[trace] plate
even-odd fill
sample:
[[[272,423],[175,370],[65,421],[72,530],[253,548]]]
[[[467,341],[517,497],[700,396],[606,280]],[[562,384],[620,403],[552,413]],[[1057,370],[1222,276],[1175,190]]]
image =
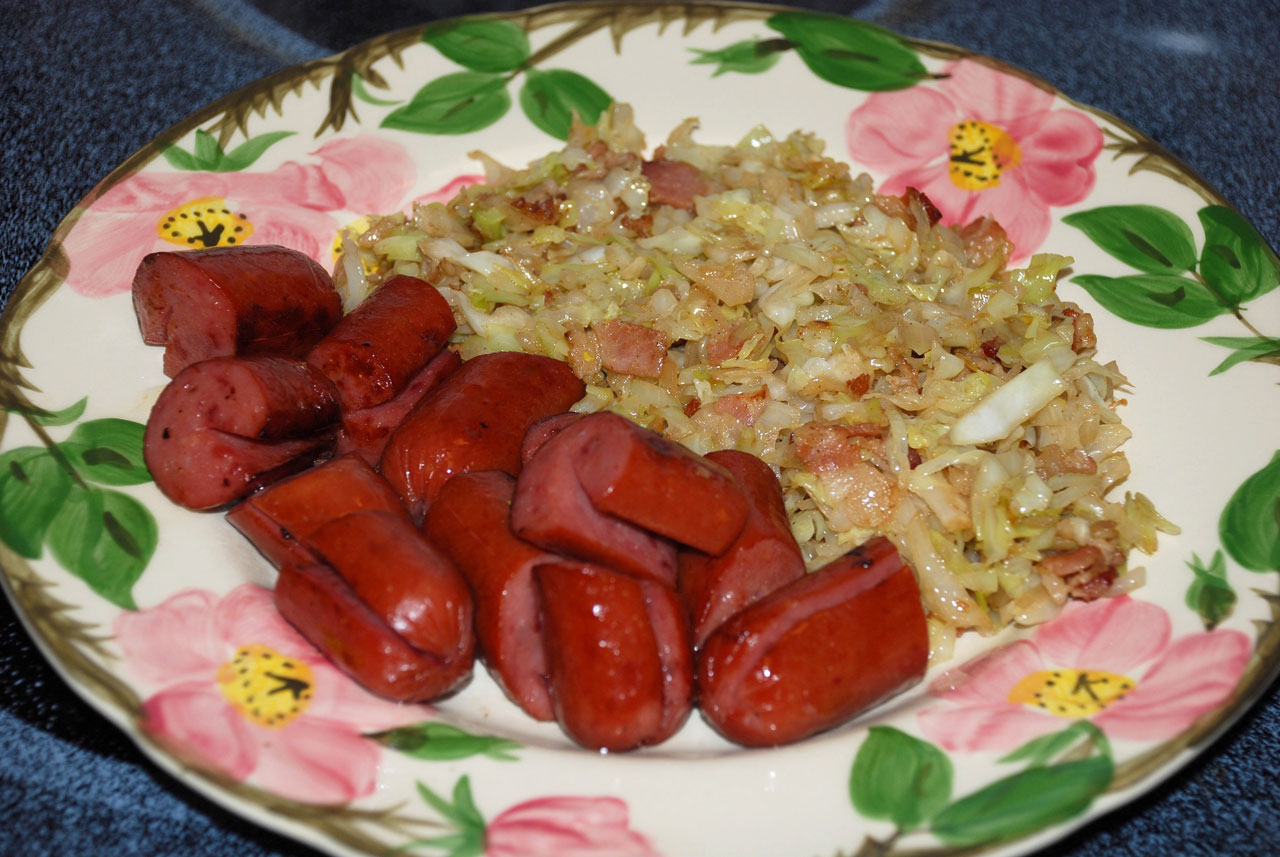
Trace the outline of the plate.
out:
[[[6,590],[38,645],[68,682],[173,775],[244,816],[333,853],[475,853],[742,854],[1027,852],[1171,776],[1249,705],[1276,674],[1276,508],[1280,475],[1275,439],[1275,333],[1259,320],[1276,318],[1276,260],[1254,230],[1188,170],[1124,123],[1071,102],[1019,71],[950,47],[900,40],[851,22],[760,6],[586,4],[487,18],[468,29],[405,30],[265,80],[207,107],[128,160],[62,223],[47,256],[23,281],[5,313],[4,425],[0,445],[0,550]],[[526,722],[481,674],[464,694],[433,709],[394,709],[364,698],[288,638],[269,610],[270,568],[217,516],[186,513],[165,502],[140,466],[136,431],[164,381],[157,352],[139,343],[126,286],[142,253],[165,246],[155,227],[172,210],[223,199],[252,226],[251,243],[289,243],[326,261],[340,224],[440,192],[476,167],[466,154],[476,148],[516,165],[558,146],[556,117],[541,104],[590,102],[597,90],[632,105],[652,144],[688,115],[701,117],[700,141],[734,142],[760,122],[777,132],[810,129],[883,183],[908,174],[958,218],[993,209],[1027,251],[1041,247],[1076,258],[1063,294],[1093,312],[1105,357],[1115,357],[1129,377],[1130,489],[1144,492],[1183,529],[1146,562],[1150,582],[1132,598],[1094,604],[1017,639],[965,640],[952,669],[987,654],[988,675],[969,696],[945,693],[937,678],[845,728],[778,751],[747,751],[722,743],[696,718],[670,743],[637,754],[601,756],[570,747],[555,728]],[[307,663],[316,698],[281,730],[262,729],[222,686],[237,648],[267,645]],[[972,120],[1000,130],[1011,142],[999,192],[934,193],[927,185],[951,151],[910,146],[928,127]],[[1103,672],[1137,683],[1125,700],[1080,706],[1070,718],[1040,714],[1008,702],[1009,683],[1054,668],[1068,673],[1084,703]],[[96,357],[87,366],[56,343],[84,342]]]

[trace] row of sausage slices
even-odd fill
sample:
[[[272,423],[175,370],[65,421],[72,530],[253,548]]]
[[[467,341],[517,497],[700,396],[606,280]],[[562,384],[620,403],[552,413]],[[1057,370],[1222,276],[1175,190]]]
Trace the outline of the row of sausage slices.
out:
[[[806,573],[773,471],[756,457],[730,449],[701,456],[617,415],[569,413],[585,388],[565,363],[537,355],[495,352],[464,361],[445,347],[456,323],[436,288],[411,276],[391,278],[344,318],[328,275],[305,257],[279,247],[155,254],[142,262],[133,294],[145,342],[165,345],[165,370],[172,378],[151,410],[144,455],[160,489],[176,503],[197,510],[220,510],[279,570],[275,600],[283,616],[337,665],[374,693],[399,701],[428,701],[456,692],[470,679],[477,655],[506,694],[535,720],[556,720],[574,742],[614,752],[659,743],[678,731],[694,707],[726,738],[748,746],[782,745],[833,727],[921,679],[927,662],[927,635],[917,584],[890,542],[879,537],[813,573]]]

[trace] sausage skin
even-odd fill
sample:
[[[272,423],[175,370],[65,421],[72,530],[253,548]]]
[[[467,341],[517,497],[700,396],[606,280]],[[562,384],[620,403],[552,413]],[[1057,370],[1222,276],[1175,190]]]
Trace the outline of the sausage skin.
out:
[[[481,470],[500,470],[515,476],[520,470],[520,445],[528,428],[538,419],[565,411],[585,393],[585,386],[565,363],[547,357],[516,352],[482,354],[469,360],[410,412],[389,438],[380,463],[380,471],[405,500],[418,520],[447,480],[458,473]]]
[[[310,546],[312,534],[326,523],[351,512],[367,509],[375,509],[400,515],[408,522],[408,513],[398,495],[363,459],[354,455],[344,455],[279,481],[248,497],[227,512],[226,518],[277,568],[288,564],[299,566],[315,564],[319,559]]]
[[[678,552],[678,589],[691,619],[695,647],[700,647],[715,628],[751,603],[805,574],[804,560],[789,525],[780,484],[771,468],[756,456],[735,450],[723,450],[706,454],[707,460],[724,467],[734,476],[747,499],[749,510],[746,523],[739,535],[723,554],[715,556],[687,549]]]
[[[328,274],[307,255],[279,246],[220,247],[204,250],[151,253],[142,260],[132,283],[132,298],[142,338],[148,344],[165,346],[164,373],[172,378],[187,366],[212,357],[261,354],[301,357],[342,318],[341,300]]]
[[[300,360],[278,357],[215,358],[188,366],[164,388],[151,411],[144,435],[144,459],[158,487],[172,501],[190,509],[209,509],[225,505],[276,479],[310,465],[332,447],[338,407],[331,383]]]
[[[470,585],[475,601],[475,626],[479,655],[496,682],[511,700],[540,722],[555,719],[547,683],[546,657],[539,626],[538,595],[533,577],[535,566],[564,559],[517,539],[507,523],[515,479],[498,471],[478,471],[457,476],[447,482],[428,511],[422,526],[428,540],[451,559]]]
[[[928,646],[926,624],[915,577],[889,541],[879,536],[854,551],[757,601],[721,625],[706,641],[699,655],[696,677],[700,704],[705,719],[727,739],[748,746],[771,746],[794,742],[838,725],[921,679],[927,666]]]
[[[534,572],[541,597],[543,634],[556,720],[574,741],[587,748],[623,751],[663,741],[678,729],[690,711],[692,678],[688,634],[675,594],[665,587],[604,568],[577,563],[539,565]]]
[[[395,397],[428,362],[440,352],[456,328],[452,309],[433,285],[416,277],[397,275],[386,281],[360,303],[311,349],[306,358],[309,363],[333,381],[344,414],[384,403]]]
[[[391,433],[414,407],[460,367],[462,360],[456,352],[444,350],[433,358],[391,399],[376,406],[343,412],[341,428],[338,433],[336,450],[338,454],[354,452],[375,468],[378,464]]]

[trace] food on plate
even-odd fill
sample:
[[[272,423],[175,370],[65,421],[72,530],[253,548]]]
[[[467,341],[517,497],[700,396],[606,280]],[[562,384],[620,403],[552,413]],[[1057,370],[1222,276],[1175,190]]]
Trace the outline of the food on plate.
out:
[[[718,556],[683,548],[677,555],[677,587],[691,620],[694,645],[699,648],[719,625],[757,599],[806,574],[804,560],[790,528],[779,483],[771,468],[755,456],[734,449],[708,453],[705,459],[728,470],[737,481],[747,502],[749,510],[744,527],[729,547]]]
[[[372,466],[377,467],[391,433],[417,404],[460,367],[462,362],[457,352],[446,349],[435,356],[391,399],[381,404],[343,413],[336,443],[336,451],[340,454],[354,451]]]
[[[692,701],[692,651],[684,612],[673,589],[600,566],[568,562],[537,566],[534,573],[542,605],[541,618],[550,692],[557,721],[569,736],[587,748],[620,751],[660,743],[676,732],[690,713]]]
[[[152,409],[144,433],[144,460],[160,490],[172,501],[187,508],[204,510],[224,506],[283,476],[307,467],[331,452],[339,407],[331,383],[300,359],[272,356],[210,358],[184,368],[162,391]]]
[[[190,364],[216,356],[267,354],[301,357],[342,318],[342,303],[330,276],[306,254],[278,246],[234,246],[202,250],[152,253],[142,260],[132,284],[133,302],[142,337],[147,344],[165,346],[163,369],[172,378]]]
[[[321,526],[352,512],[369,509],[398,514],[408,519],[408,512],[396,492],[360,457],[348,454],[336,457],[302,472],[280,480],[250,495],[227,512],[226,518],[275,566],[313,564],[319,559],[311,548],[311,536]]]
[[[819,568],[877,534],[889,537],[921,578],[935,659],[948,658],[956,635],[1050,620],[1069,599],[1114,596],[1142,584],[1143,570],[1129,561],[1132,549],[1153,552],[1158,530],[1173,530],[1141,493],[1109,498],[1130,471],[1120,447],[1131,434],[1118,417],[1126,378],[1100,355],[1090,316],[1056,294],[1058,275],[1072,260],[1049,253],[1036,254],[1024,268],[1008,267],[1014,249],[999,224],[986,217],[960,227],[943,226],[928,197],[911,189],[899,197],[876,194],[872,178],[823,155],[823,142],[804,132],[778,137],[758,127],[733,146],[695,142],[696,121],[685,121],[650,153],[626,105],[615,104],[594,126],[574,125],[565,146],[515,170],[481,154],[487,178],[448,201],[366,219],[347,233],[335,281],[345,294],[359,295],[399,273],[424,277],[439,287],[459,322],[453,341],[464,357],[497,350],[517,350],[566,360],[588,387],[575,412],[610,410],[700,453],[732,448],[761,457],[778,475],[790,524],[809,569]],[[1084,549],[1101,558],[1086,565],[1058,561]]]
[[[584,386],[564,362],[539,355],[511,352],[481,355],[468,360],[407,415],[390,436],[380,462],[380,472],[400,494],[418,520],[449,478],[463,472],[495,469],[514,475],[520,471],[520,448],[526,429],[538,419],[565,411],[583,396]]]
[[[427,701],[454,692],[470,679],[474,661],[473,606],[469,589],[451,562],[436,551],[405,516],[378,510],[354,511],[326,524],[312,534],[310,543],[323,562],[302,566],[284,565],[276,583],[275,600],[281,614],[327,657],[372,692],[386,698],[406,702]]]
[[[928,662],[927,632],[916,579],[888,538],[877,537],[827,565],[780,588],[734,615],[713,633],[700,650],[697,666],[699,705],[708,722],[730,740],[749,746],[770,746],[797,741],[841,723],[922,679]]]

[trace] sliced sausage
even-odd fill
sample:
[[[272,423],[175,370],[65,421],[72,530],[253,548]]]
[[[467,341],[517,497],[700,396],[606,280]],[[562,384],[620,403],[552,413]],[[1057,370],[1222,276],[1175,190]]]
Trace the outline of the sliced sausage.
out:
[[[171,378],[191,363],[218,356],[275,354],[300,358],[342,318],[341,300],[329,275],[307,255],[280,246],[242,246],[190,251],[152,253],[142,259],[132,285],[133,302],[143,340],[150,345],[165,345],[164,370]]]
[[[597,509],[696,549],[713,554],[723,553],[743,529],[747,515],[747,501],[730,472],[684,447],[615,414],[604,412],[591,415],[567,430],[584,438],[575,468],[584,490]]]
[[[561,563],[540,566],[534,571],[541,597],[543,632],[556,720],[575,742],[592,749],[622,751],[660,742],[677,730],[690,710],[689,640],[675,595],[667,588],[612,571],[584,564]]]
[[[700,653],[696,673],[700,705],[705,719],[728,739],[748,746],[770,746],[794,742],[838,725],[918,681],[926,670],[928,646],[925,618],[915,577],[886,538],[881,537],[759,600],[721,625],[707,640]]]
[[[310,539],[315,530],[332,520],[358,510],[374,509],[401,515],[408,521],[407,509],[394,490],[360,457],[346,454],[282,480],[248,497],[229,511],[225,517],[277,568],[287,564],[306,566],[320,561],[310,546]]]
[[[446,662],[472,661],[474,648],[472,597],[464,579],[450,560],[433,547],[405,515],[377,510],[361,510],[338,518],[317,529],[309,539],[317,554],[346,580],[358,598],[411,646]]]
[[[188,366],[165,387],[153,407],[144,433],[144,459],[160,490],[176,504],[195,509],[208,509],[225,505],[276,479],[310,465],[332,447],[338,408],[332,384],[299,359],[260,356],[244,358],[215,358]]]
[[[516,476],[521,468],[520,447],[526,431],[538,419],[565,411],[585,393],[585,386],[565,363],[547,357],[516,352],[487,353],[471,359],[414,408],[392,434],[381,459],[380,471],[408,503],[416,518],[421,516],[445,482],[458,473],[480,470],[500,470]]]
[[[356,453],[372,466],[377,466],[390,435],[410,411],[461,365],[462,360],[456,352],[445,349],[424,366],[395,397],[379,405],[343,413],[341,426],[337,438],[337,454]]]
[[[715,628],[754,601],[804,575],[805,565],[801,552],[790,529],[780,484],[771,468],[756,456],[735,450],[724,450],[707,454],[706,459],[725,468],[734,476],[747,499],[749,510],[746,523],[739,535],[723,554],[715,556],[692,550],[681,550],[678,555],[678,589],[691,619],[695,646],[700,647]]]
[[[470,678],[472,664],[461,658],[447,663],[413,647],[394,631],[360,598],[337,572],[325,565],[297,567],[286,564],[280,571],[275,590],[275,602],[280,614],[333,663],[371,692],[383,698],[404,702],[424,702],[457,690]]]
[[[544,418],[534,423],[526,433],[521,448],[521,461],[526,464],[543,445],[553,437],[586,416],[586,414],[566,412]]]
[[[515,479],[499,471],[481,471],[454,476],[443,488],[424,519],[423,530],[430,542],[453,561],[472,589],[475,601],[475,627],[480,657],[501,689],[530,716],[543,721],[555,719],[547,683],[546,658],[539,626],[537,593],[532,572],[537,565],[564,560],[515,537],[507,523]]]
[[[674,588],[676,580],[676,548],[670,541],[595,508],[580,483],[576,469],[592,436],[580,430],[589,420],[584,417],[546,441],[525,465],[518,480],[510,515],[511,528],[518,537],[549,550],[589,562],[593,562]]]
[[[392,399],[440,352],[457,326],[449,304],[432,284],[415,277],[398,275],[386,281],[359,304],[310,350],[306,360],[334,382],[343,413],[379,405]]]

